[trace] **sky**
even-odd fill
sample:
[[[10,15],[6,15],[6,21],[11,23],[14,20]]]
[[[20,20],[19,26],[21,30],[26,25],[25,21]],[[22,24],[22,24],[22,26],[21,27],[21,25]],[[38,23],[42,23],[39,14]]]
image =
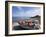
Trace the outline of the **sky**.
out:
[[[32,17],[38,15],[40,15],[40,7],[23,7],[17,6],[13,6],[12,9],[12,16],[15,17]]]

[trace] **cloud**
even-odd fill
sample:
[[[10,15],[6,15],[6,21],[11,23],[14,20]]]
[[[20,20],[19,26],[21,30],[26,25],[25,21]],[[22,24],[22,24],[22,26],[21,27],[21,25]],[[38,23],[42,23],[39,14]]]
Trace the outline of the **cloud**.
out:
[[[19,11],[18,13],[13,15],[15,17],[30,17],[38,15],[40,15],[40,9],[38,8],[34,9],[30,10],[32,9],[24,11],[25,10],[21,7],[16,7],[20,10]]]
[[[22,8],[20,7],[16,7],[20,10],[22,10]]]

